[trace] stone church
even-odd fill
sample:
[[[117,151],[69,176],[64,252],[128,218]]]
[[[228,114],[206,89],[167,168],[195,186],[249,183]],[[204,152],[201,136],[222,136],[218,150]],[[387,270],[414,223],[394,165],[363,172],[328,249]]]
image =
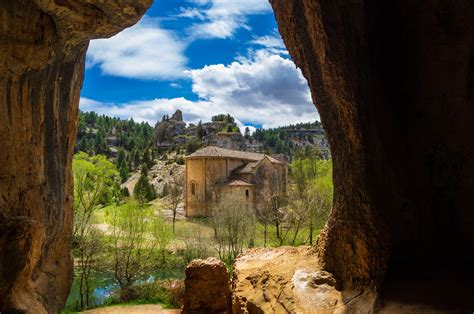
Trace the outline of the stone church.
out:
[[[264,154],[227,149],[211,146],[207,146],[185,157],[185,212],[188,217],[200,217],[212,216],[220,203],[224,200],[241,200],[242,203],[255,209],[265,206],[265,200],[270,195],[286,192],[287,180],[287,167],[286,163]]]

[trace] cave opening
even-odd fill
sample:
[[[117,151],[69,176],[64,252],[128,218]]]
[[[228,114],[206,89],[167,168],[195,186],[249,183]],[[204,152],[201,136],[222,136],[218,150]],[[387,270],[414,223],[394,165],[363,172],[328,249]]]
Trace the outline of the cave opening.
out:
[[[322,265],[335,275],[344,287],[375,286],[387,302],[432,304],[435,308],[472,310],[473,280],[471,269],[474,255],[474,218],[471,199],[474,191],[473,57],[474,10],[472,3],[459,1],[444,3],[433,1],[415,4],[410,1],[387,2],[367,1],[294,1],[272,0],[281,33],[289,52],[308,80],[332,149],[335,191],[333,213],[316,246]],[[54,311],[62,307],[72,275],[70,257],[65,253],[71,228],[71,163],[80,89],[83,76],[85,52],[89,38],[110,36],[137,21],[151,3],[147,0],[126,9],[113,5],[89,12],[90,6],[78,7],[89,16],[101,16],[100,22],[86,24],[84,14],[64,15],[65,7],[45,1],[36,6],[27,1],[6,1],[0,4],[0,13],[9,21],[1,25],[1,35],[14,45],[1,45],[4,58],[1,63],[0,170],[0,214],[2,258],[2,307],[23,309],[27,306]],[[29,237],[26,245],[15,246],[18,234],[9,231],[22,229]],[[69,37],[63,31],[68,29],[82,30]],[[104,11],[118,19],[110,22]],[[33,17],[28,24],[22,20],[23,16]],[[6,272],[13,263],[17,266],[11,273]],[[37,251],[45,243],[44,253]]]

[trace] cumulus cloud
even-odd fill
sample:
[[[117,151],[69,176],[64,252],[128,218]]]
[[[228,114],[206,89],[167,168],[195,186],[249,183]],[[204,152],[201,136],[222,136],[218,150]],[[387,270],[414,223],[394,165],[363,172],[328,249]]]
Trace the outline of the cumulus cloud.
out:
[[[192,80],[193,91],[199,96],[199,100],[193,101],[184,98],[162,99],[157,99],[145,101],[136,101],[124,104],[105,104],[81,97],[81,109],[86,110],[92,110],[102,114],[108,114],[112,112],[119,117],[126,118],[132,117],[139,121],[147,121],[152,125],[161,118],[163,114],[170,114],[179,109],[183,111],[184,117],[187,122],[196,123],[200,120],[208,122],[213,115],[221,113],[229,113],[235,117],[243,132],[244,126],[261,125],[266,128],[287,125],[293,123],[314,121],[319,118],[316,110],[312,102],[307,82],[292,61],[281,56],[269,54],[266,50],[255,51],[254,57],[246,59],[240,59],[228,65],[218,64],[186,72]]]
[[[193,81],[192,90],[200,97],[213,103],[218,107],[227,109],[240,120],[269,127],[273,127],[303,121],[311,121],[317,118],[316,110],[312,102],[307,82],[291,60],[284,58],[279,55],[273,55],[264,50],[258,50],[251,59],[242,59],[227,66],[221,64],[208,66],[198,70],[189,71]]]
[[[134,101],[122,104],[105,103],[81,97],[80,102],[80,106],[81,110],[90,111],[94,111],[99,114],[111,115],[125,119],[133,118],[136,121],[148,122],[151,126],[161,119],[164,114],[170,114],[178,109],[182,110],[186,121],[192,123],[196,123],[200,120],[210,120],[213,108],[212,104],[206,101],[191,101],[182,97],[169,99],[165,98],[142,101]]]
[[[87,67],[99,66],[102,72],[105,74],[130,78],[149,79],[173,79],[182,77],[188,61],[184,54],[186,45],[177,38],[173,32],[161,28],[155,20],[150,18],[145,17],[137,24],[108,39],[100,39],[91,41],[87,54]]]
[[[267,0],[202,0],[198,1],[190,1],[203,7],[198,9],[194,8],[181,8],[181,17],[198,18],[200,22],[195,24],[189,29],[192,36],[196,38],[231,38],[239,28],[250,29],[247,22],[246,16],[251,15],[271,13],[271,6]]]

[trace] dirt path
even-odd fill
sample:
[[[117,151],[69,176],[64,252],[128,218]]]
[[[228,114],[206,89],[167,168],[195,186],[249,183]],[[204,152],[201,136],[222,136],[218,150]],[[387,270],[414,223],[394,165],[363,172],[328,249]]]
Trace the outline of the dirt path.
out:
[[[151,305],[138,305],[122,306],[122,305],[106,307],[85,311],[81,313],[94,314],[150,314],[154,313],[165,314],[178,314],[182,312],[177,309],[163,309],[161,305],[155,305],[149,304]]]

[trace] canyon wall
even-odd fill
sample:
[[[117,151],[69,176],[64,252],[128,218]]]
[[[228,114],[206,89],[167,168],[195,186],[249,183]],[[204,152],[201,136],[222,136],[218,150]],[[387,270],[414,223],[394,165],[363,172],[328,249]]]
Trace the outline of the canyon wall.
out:
[[[426,269],[443,262],[457,264],[472,260],[474,252],[474,217],[471,197],[474,193],[474,16],[474,4],[470,1],[445,1],[305,0],[271,0],[283,39],[292,57],[307,79],[329,141],[334,164],[334,207],[330,218],[318,241],[317,250],[321,266],[335,275],[344,288],[361,285],[380,286],[388,268]]]
[[[98,1],[8,0],[0,2],[0,215],[0,312],[24,311],[30,313],[56,312],[63,306],[69,292],[72,279],[72,262],[69,243],[73,219],[72,178],[71,172],[73,148],[76,136],[78,105],[84,73],[85,54],[90,39],[112,36],[124,28],[135,24],[151,4],[152,0],[126,1]]]

